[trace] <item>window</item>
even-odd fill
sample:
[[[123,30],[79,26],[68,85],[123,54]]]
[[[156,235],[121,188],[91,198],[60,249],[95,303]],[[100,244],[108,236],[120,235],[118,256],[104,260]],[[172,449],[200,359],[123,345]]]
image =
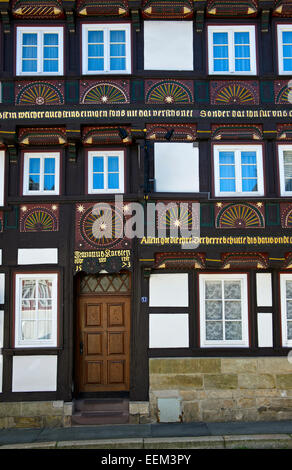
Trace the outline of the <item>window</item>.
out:
[[[30,347],[57,346],[57,321],[58,299],[58,273],[52,273],[50,274],[46,273],[40,274],[16,274],[15,281],[15,347]]]
[[[63,27],[17,27],[17,50],[16,73],[18,75],[63,75]]]
[[[124,193],[124,151],[117,151],[114,150],[110,151],[88,151],[88,193]]]
[[[292,24],[288,25],[278,25],[277,29],[278,35],[278,64],[279,74],[286,74],[291,75],[292,69]]]
[[[281,304],[281,309],[282,331],[282,347],[292,347],[292,274],[281,274],[280,277]]]
[[[193,25],[192,21],[144,21],[144,70],[193,70]]]
[[[82,74],[102,74],[106,73],[113,74],[122,73],[127,74],[131,73],[131,35],[130,24],[82,24]]]
[[[280,192],[282,196],[292,196],[292,145],[279,145],[278,148],[279,165],[280,185]]]
[[[215,196],[230,196],[234,195],[241,196],[260,196],[264,195],[263,169],[262,154],[262,146],[246,145],[219,145],[214,147],[214,176]]]
[[[257,73],[256,58],[255,26],[234,26],[230,27],[222,26],[209,26],[208,31],[208,42],[209,64],[209,74],[223,74],[254,75]]]
[[[234,347],[246,347],[249,345],[248,332],[248,313],[247,274],[201,274],[199,277],[200,301],[200,327],[201,347],[215,347],[221,346]]]
[[[0,206],[3,206],[4,204],[4,199],[5,173],[5,153],[4,151],[0,151]]]
[[[155,191],[160,192],[199,192],[199,150],[197,146],[195,147],[193,143],[188,143],[164,142],[162,143],[155,143],[154,148],[154,155],[155,163],[154,167],[155,175]]]
[[[59,194],[59,182],[60,160],[60,153],[51,153],[24,153],[24,167],[23,190],[23,195],[55,195]]]

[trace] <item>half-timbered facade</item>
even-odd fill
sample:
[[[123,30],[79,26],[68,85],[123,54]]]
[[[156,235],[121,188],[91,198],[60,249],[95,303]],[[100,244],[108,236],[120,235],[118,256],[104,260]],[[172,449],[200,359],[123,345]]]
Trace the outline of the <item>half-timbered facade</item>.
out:
[[[0,50],[0,427],[81,424],[80,397],[89,400],[123,399],[126,406],[122,422],[258,420],[291,419],[292,361],[289,352],[292,345],[292,62],[292,2],[288,0],[76,0],[0,0]]]

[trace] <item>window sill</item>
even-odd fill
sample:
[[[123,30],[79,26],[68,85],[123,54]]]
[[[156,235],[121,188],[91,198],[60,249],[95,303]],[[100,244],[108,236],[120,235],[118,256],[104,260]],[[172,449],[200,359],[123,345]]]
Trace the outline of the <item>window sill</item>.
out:
[[[38,346],[36,347],[28,347],[6,348],[2,348],[2,354],[5,355],[11,356],[34,355],[55,355],[62,351],[63,351],[63,347],[52,347]]]

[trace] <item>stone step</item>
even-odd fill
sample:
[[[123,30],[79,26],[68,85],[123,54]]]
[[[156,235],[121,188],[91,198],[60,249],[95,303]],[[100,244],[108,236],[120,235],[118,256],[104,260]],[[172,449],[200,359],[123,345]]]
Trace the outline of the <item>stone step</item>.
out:
[[[88,411],[92,412],[97,411],[110,411],[128,412],[129,408],[129,400],[125,399],[79,399],[74,401],[74,411],[79,412]]]
[[[129,421],[129,414],[126,412],[111,411],[104,412],[100,411],[90,412],[89,411],[85,412],[81,412],[75,413],[72,416],[72,425],[91,425],[122,424],[127,424]]]

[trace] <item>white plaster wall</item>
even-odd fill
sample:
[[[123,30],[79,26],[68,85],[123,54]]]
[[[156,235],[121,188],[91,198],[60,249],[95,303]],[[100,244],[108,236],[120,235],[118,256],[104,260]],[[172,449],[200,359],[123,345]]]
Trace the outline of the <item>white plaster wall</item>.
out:
[[[18,249],[18,265],[43,264],[58,264],[58,248],[45,248],[43,249]]]
[[[272,280],[271,273],[257,273],[256,276],[257,298],[257,306],[260,307],[268,307],[272,306]]]
[[[150,314],[149,319],[149,348],[174,348],[189,347],[189,318],[188,314]]]
[[[155,163],[155,191],[160,192],[199,192],[199,151],[198,147],[194,147],[192,143],[186,143],[169,142],[165,143],[155,143],[154,147]]]
[[[0,273],[0,304],[4,304],[5,300],[5,275],[4,273]]]
[[[188,273],[172,273],[170,274],[154,274],[150,275],[149,288],[149,307],[185,307],[189,305],[188,280]]]
[[[193,70],[193,21],[144,21],[144,70]]]
[[[57,356],[13,356],[13,366],[12,389],[13,392],[24,392],[47,391],[56,391],[57,387]]]
[[[272,313],[258,313],[257,319],[258,327],[258,346],[261,347],[273,347],[273,317]]]

